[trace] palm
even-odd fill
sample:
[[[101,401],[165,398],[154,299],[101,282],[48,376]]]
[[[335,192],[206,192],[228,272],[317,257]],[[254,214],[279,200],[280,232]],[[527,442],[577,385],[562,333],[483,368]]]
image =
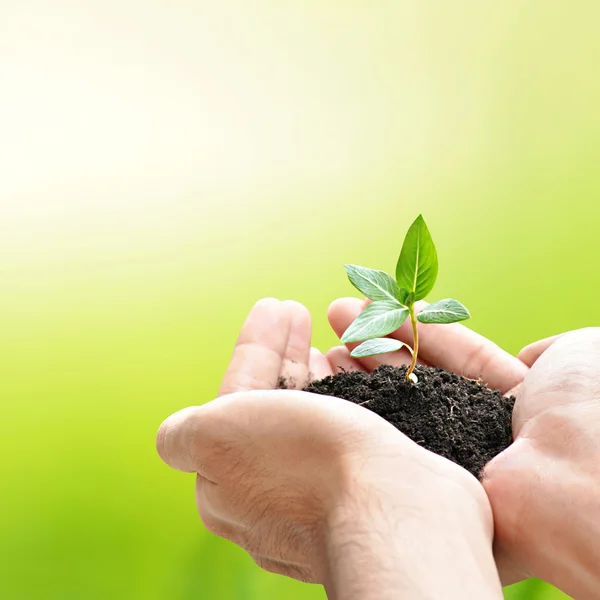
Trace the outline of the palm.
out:
[[[538,346],[527,348],[517,359],[505,352],[494,343],[459,324],[450,325],[420,325],[420,364],[441,367],[472,379],[480,379],[493,388],[498,389],[505,393],[514,393],[526,377],[529,370],[528,361],[537,356],[538,351],[544,351]],[[383,364],[398,366],[409,363],[411,358],[408,351],[404,350],[391,354],[370,357],[358,360],[351,358],[350,353],[355,344],[336,346],[326,354],[331,366],[349,370],[356,369],[369,372]],[[329,311],[329,321],[336,334],[340,338],[367,303],[354,298],[343,298],[333,303]],[[521,566],[515,567],[515,556],[512,550],[508,552],[500,545],[496,555],[499,571],[504,584],[511,583],[524,578],[524,572]],[[412,334],[409,323],[405,324],[391,336],[407,343],[412,343]],[[527,415],[526,403],[519,397],[515,411],[516,415]],[[512,510],[510,506],[506,504],[504,512]],[[496,525],[501,531],[502,523]]]
[[[244,325],[219,393],[222,397],[201,407],[189,407],[166,420],[159,431],[157,445],[160,454],[169,465],[185,472],[197,472],[197,506],[207,528],[243,547],[266,569],[308,581],[324,581],[324,544],[330,533],[326,527],[347,527],[348,513],[347,500],[352,507],[361,501],[393,507],[411,507],[413,493],[401,482],[405,480],[421,490],[423,496],[407,513],[414,516],[422,507],[424,497],[436,505],[434,515],[449,504],[466,507],[466,515],[478,515],[490,538],[492,530],[491,508],[483,489],[465,469],[419,447],[374,413],[346,401],[295,391],[274,391],[281,377],[291,387],[302,389],[310,379],[334,373],[326,356],[310,348],[311,324],[309,312],[299,304],[268,299],[255,305]]]
[[[542,537],[554,531],[545,526],[547,521],[560,522],[564,511],[559,494],[557,503],[548,502],[549,497],[539,473],[544,472],[552,479],[575,477],[573,488],[582,469],[595,473],[597,469],[594,459],[600,451],[584,454],[576,443],[576,439],[600,439],[600,404],[588,400],[600,396],[600,335],[597,330],[586,330],[555,339],[543,340],[526,348],[515,358],[490,341],[460,325],[422,325],[420,329],[420,360],[422,364],[441,367],[471,378],[484,380],[490,387],[518,395],[513,420],[515,443],[490,463],[485,471],[483,483],[493,506],[496,529],[496,559],[503,582],[507,584],[534,575],[553,581],[552,572],[545,574],[551,561],[539,548],[553,548],[554,540]],[[369,372],[381,364],[403,365],[411,361],[407,351],[355,360],[349,356],[353,345],[334,347],[324,355],[310,346],[311,320],[308,311],[297,303],[263,299],[251,312],[240,335],[231,363],[220,390],[220,395],[241,391],[274,389],[282,378],[290,388],[302,389],[310,380],[337,373],[340,367],[346,370],[358,369]],[[336,300],[329,309],[329,320],[334,331],[340,337],[364,307],[366,303],[354,298]],[[413,335],[406,324],[391,336],[411,344]],[[546,502],[542,511],[536,498],[545,498]],[[593,523],[588,523],[582,530],[594,532]],[[585,495],[579,514],[586,515]],[[588,545],[583,539],[582,546],[594,548],[593,540]],[[556,455],[564,456],[566,460],[556,461]]]
[[[600,452],[600,406],[597,401],[600,390],[600,333],[596,328],[574,332],[533,344],[520,353],[521,360],[531,367],[520,388],[513,416],[514,443],[487,466],[483,483],[493,507],[496,523],[497,558],[505,573],[512,573],[504,579],[506,583],[533,576],[547,580],[560,587],[564,585],[555,562],[561,560],[561,540],[572,540],[573,532],[578,532],[578,545],[590,564],[596,565],[600,559],[600,551],[595,539],[598,510],[596,506],[597,457]],[[589,597],[590,586],[586,588],[589,573],[582,569],[577,579],[582,588],[570,587],[566,591],[578,597]],[[583,493],[576,492],[583,487]]]
[[[577,410],[583,404],[595,409],[600,408],[596,403],[590,403],[590,398],[594,399],[598,397],[600,370],[600,347],[598,329],[590,328],[573,332],[538,342],[523,350],[519,356],[531,368],[522,384],[514,412],[514,437],[530,436],[533,422],[544,413],[567,407],[571,410]]]

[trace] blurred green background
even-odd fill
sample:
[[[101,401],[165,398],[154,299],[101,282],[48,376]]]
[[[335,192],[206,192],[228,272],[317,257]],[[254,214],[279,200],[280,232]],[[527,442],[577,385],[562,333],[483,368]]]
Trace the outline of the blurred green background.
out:
[[[246,311],[260,297],[294,298],[308,305],[315,318],[315,345],[324,350],[335,342],[324,317],[330,300],[353,292],[341,267],[346,262],[392,270],[405,230],[419,212],[424,213],[440,252],[441,270],[434,297],[458,296],[474,313],[469,325],[513,352],[534,339],[595,323],[600,213],[600,85],[598,75],[600,2],[586,1],[295,2],[36,1],[0,2],[0,487],[0,598],[13,599],[323,599],[323,591],[261,572],[241,550],[204,532],[195,513],[193,479],[170,470],[155,455],[154,434],[162,419],[177,409],[213,399]],[[551,599],[565,597],[538,582],[509,588],[507,598]]]

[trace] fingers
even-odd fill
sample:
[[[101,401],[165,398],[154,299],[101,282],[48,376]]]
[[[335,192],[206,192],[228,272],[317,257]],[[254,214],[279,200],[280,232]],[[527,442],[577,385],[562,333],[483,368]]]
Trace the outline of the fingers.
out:
[[[426,356],[432,363],[472,379],[482,379],[490,388],[499,390],[504,393],[521,383],[527,373],[528,369],[519,359],[513,356],[488,339],[457,323],[448,325],[427,325],[423,328],[426,332],[422,337],[426,350]]]
[[[199,414],[206,407],[189,407],[172,415],[161,424],[157,436],[156,445],[158,454],[165,463],[176,470],[192,473],[197,471],[198,466],[194,449],[196,445],[194,424],[198,421]]]
[[[173,468],[185,472],[196,472],[214,483],[220,483],[221,478],[230,476],[233,471],[248,472],[257,467],[254,457],[257,453],[264,460],[265,456],[260,447],[269,441],[278,450],[271,454],[271,459],[281,461],[290,452],[289,460],[298,461],[297,448],[291,443],[295,440],[304,457],[318,453],[316,441],[320,435],[327,447],[335,446],[338,451],[341,442],[347,442],[348,433],[361,439],[365,432],[371,432],[373,427],[383,428],[397,438],[397,430],[375,414],[344,400],[331,397],[324,403],[323,396],[288,390],[254,391],[225,395],[201,406],[187,408],[172,415],[163,422],[157,434],[157,450],[163,461]],[[239,462],[242,455],[250,458],[248,464]],[[338,440],[338,426],[345,432]],[[332,431],[333,442],[327,436]]]
[[[310,348],[309,371],[309,380],[310,382],[319,380],[332,375],[336,372],[325,355],[316,348]]]
[[[246,396],[242,394],[234,394],[219,398],[202,406],[190,407],[177,412],[166,419],[159,428],[156,443],[158,454],[167,465],[182,472],[197,473],[213,483],[217,483],[223,472],[223,466],[228,464],[230,457],[247,442],[248,420],[239,408],[240,399]]]
[[[482,379],[491,387],[505,392],[522,381],[528,369],[521,361],[502,350],[497,345],[476,333],[457,323],[448,325],[424,324],[419,323],[420,347],[420,356],[422,360],[431,365],[439,366],[469,378]],[[354,298],[344,298],[334,301],[329,310],[329,320],[335,332],[340,337],[364,307],[364,302]],[[412,330],[408,320],[390,337],[412,344]],[[384,355],[384,361],[388,364],[397,364],[398,358]],[[417,312],[427,304],[420,302],[417,306]],[[406,355],[399,358],[406,363]],[[375,357],[379,362],[382,358]],[[372,363],[368,365],[372,369]]]
[[[268,298],[261,300],[255,304],[245,322],[237,341],[232,358],[225,375],[219,391],[219,396],[249,389],[272,389],[276,387],[287,346],[290,329],[289,313],[279,300]]]
[[[531,368],[544,352],[550,348],[554,343],[566,334],[563,333],[540,340],[529,345],[522,349],[516,357],[528,367]],[[522,382],[519,382],[516,386],[508,391],[506,395],[518,397],[521,391]]]
[[[341,371],[365,371],[364,367],[358,360],[354,359],[350,356],[350,351],[346,346],[343,345],[334,347],[327,352],[327,359],[330,366],[334,373],[337,373]]]
[[[308,379],[311,330],[311,318],[306,308],[297,302],[289,301],[282,302],[277,299],[262,299],[253,307],[244,324],[236,344],[232,358],[219,391],[219,396],[240,391],[276,388],[280,377],[284,379],[288,388],[304,387]]]
[[[533,365],[544,352],[557,340],[565,334],[560,334],[540,340],[528,345],[520,351],[517,357],[520,360],[529,367],[532,367]]]
[[[289,331],[287,343],[279,375],[284,385],[289,389],[303,389],[309,381],[312,323],[309,311],[300,303],[293,301],[284,301],[282,305],[289,321]]]

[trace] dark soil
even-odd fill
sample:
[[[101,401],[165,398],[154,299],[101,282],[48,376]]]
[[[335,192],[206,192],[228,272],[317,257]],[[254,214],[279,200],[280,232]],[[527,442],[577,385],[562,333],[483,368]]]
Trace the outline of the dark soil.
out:
[[[418,444],[460,465],[477,477],[481,474],[483,467],[495,456],[505,449],[512,441],[511,416],[515,398],[506,399],[499,391],[489,389],[480,382],[467,379],[439,368],[417,366],[415,371],[419,381],[416,385],[405,380],[406,367],[381,366],[371,374],[357,371],[343,372],[310,384],[305,391],[342,398],[364,406],[385,419]]]

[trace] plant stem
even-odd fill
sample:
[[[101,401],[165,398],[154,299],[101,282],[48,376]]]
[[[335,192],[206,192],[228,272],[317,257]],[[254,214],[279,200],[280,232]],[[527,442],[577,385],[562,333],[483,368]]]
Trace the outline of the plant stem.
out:
[[[419,346],[418,330],[417,325],[417,321],[414,309],[414,305],[412,303],[409,307],[409,311],[413,334],[413,344],[412,361],[410,366],[406,374],[406,380],[409,381],[411,380],[411,376],[414,370],[416,365]]]

